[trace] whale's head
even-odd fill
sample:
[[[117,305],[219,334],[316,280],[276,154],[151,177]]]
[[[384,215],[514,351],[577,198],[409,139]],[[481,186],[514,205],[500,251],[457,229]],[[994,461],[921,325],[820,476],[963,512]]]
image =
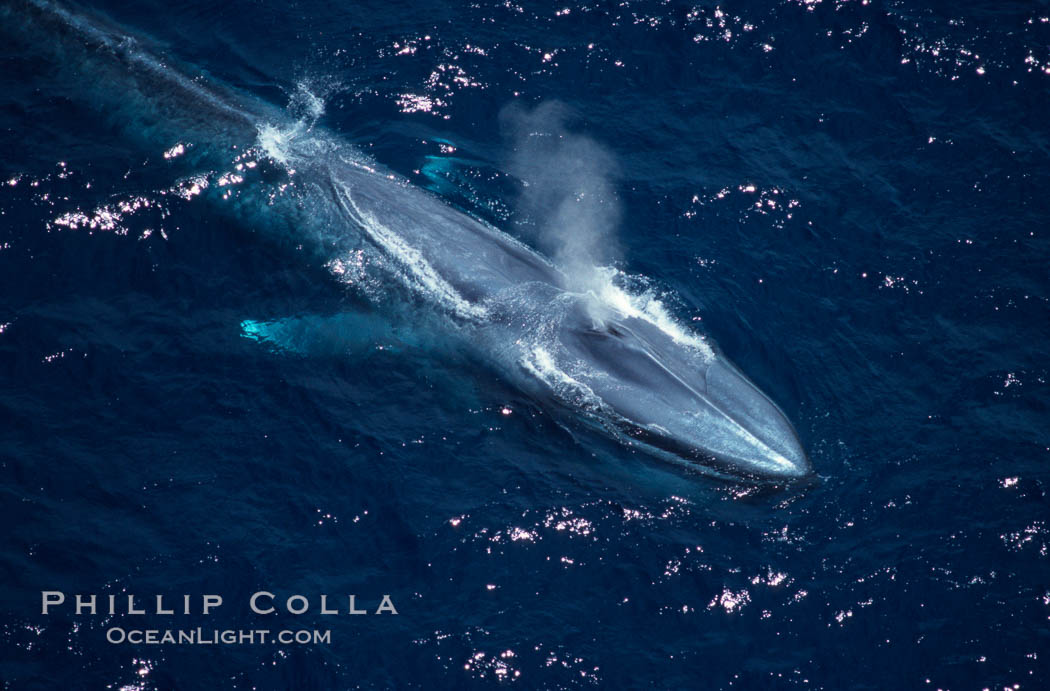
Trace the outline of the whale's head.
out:
[[[584,314],[562,325],[559,341],[571,379],[590,393],[626,437],[655,451],[699,466],[718,475],[769,481],[790,481],[810,476],[813,470],[792,423],[774,402],[724,357],[704,346],[688,342],[645,317],[617,315],[613,318],[596,320]]]

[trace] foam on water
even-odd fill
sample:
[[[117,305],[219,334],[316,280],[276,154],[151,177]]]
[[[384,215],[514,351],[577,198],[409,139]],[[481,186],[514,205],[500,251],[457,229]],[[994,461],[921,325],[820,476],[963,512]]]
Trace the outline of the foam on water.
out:
[[[267,156],[294,174],[293,162],[317,154],[333,145],[323,134],[315,131],[315,125],[325,111],[325,99],[312,89],[312,85],[304,81],[300,81],[290,98],[284,113],[287,117],[280,122],[261,121],[257,123],[258,145]]]
[[[292,140],[301,132],[301,123],[297,122],[290,127],[281,127],[268,123],[260,124],[258,128],[258,143],[263,152],[270,158],[279,164],[286,167],[290,166],[291,148]]]
[[[594,267],[592,271],[596,280],[591,282],[591,289],[596,298],[625,316],[643,319],[656,326],[679,344],[693,348],[707,359],[714,358],[714,352],[705,339],[681,324],[669,313],[664,304],[654,293],[651,287],[639,292],[633,292],[617,284],[617,280],[622,280],[625,276],[622,271],[613,267]]]

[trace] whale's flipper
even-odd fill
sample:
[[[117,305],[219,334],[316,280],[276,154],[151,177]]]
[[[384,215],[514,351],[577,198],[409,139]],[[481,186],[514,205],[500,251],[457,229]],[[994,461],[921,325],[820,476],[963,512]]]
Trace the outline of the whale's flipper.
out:
[[[483,190],[478,183],[482,178],[488,186],[495,182],[507,184],[506,176],[492,168],[490,164],[480,160],[450,155],[427,155],[418,171],[422,179],[422,186],[452,204],[468,212],[486,219],[490,222],[505,221],[508,216],[508,209],[499,197],[495,197]],[[446,140],[436,139],[440,144],[454,149],[453,145]]]
[[[307,315],[265,320],[244,319],[240,324],[242,337],[253,340],[277,352],[312,357],[353,355],[364,356],[379,352],[397,352],[421,348],[419,339],[406,328],[397,326],[388,320],[374,314],[346,312],[327,315]]]
[[[240,324],[240,336],[254,342],[282,359],[293,358],[292,366],[299,367],[307,360],[323,366],[349,359],[361,362],[375,357],[373,371],[382,372],[375,381],[380,383],[370,395],[382,397],[387,389],[398,390],[405,386],[440,391],[441,402],[450,410],[478,412],[500,410],[507,393],[498,386],[493,388],[475,376],[479,370],[476,362],[463,357],[454,344],[429,330],[422,331],[372,313],[340,312],[326,315],[312,314],[265,320],[244,319]]]

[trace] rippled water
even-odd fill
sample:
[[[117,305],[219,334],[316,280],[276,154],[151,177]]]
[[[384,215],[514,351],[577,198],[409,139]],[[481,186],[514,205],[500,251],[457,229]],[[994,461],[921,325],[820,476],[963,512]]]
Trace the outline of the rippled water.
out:
[[[176,2],[92,5],[201,84],[226,84],[291,121],[325,130],[456,206],[542,246],[550,210],[521,192],[509,104],[563,103],[565,135],[592,148],[585,173],[615,191],[617,214],[574,220],[622,272],[675,316],[713,338],[793,419],[818,474],[815,483],[779,490],[720,482],[652,458],[563,419],[455,347],[373,313],[370,300],[390,285],[353,285],[353,256],[334,274],[299,239],[325,221],[280,171],[280,141],[265,137],[234,150],[235,123],[168,119],[162,107],[145,117],[118,73],[93,73],[91,59],[55,66],[55,45],[6,21],[0,36],[0,509],[4,527],[0,675],[7,688],[309,688],[466,686],[736,688],[1044,688],[1050,679],[1047,497],[1050,175],[1050,5],[1038,3],[787,2],[756,4],[279,3]],[[135,618],[40,613],[40,592],[225,595],[220,614],[175,616],[177,627],[259,628],[246,598],[262,589],[312,597],[312,613],[266,620],[266,626],[331,629],[330,645],[132,646],[106,643],[106,630]],[[319,594],[355,594],[371,610],[390,592],[398,616],[318,616]],[[580,175],[543,158],[550,180]],[[144,616],[150,627],[173,626],[160,615]],[[7,18],[29,10],[4,0]]]

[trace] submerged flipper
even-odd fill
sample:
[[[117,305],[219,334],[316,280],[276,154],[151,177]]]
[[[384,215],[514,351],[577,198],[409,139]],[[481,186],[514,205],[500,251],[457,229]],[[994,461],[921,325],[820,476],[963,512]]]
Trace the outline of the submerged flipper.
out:
[[[374,314],[358,313],[339,313],[330,315],[313,315],[295,316],[270,320],[245,320],[240,323],[241,335],[266,346],[273,351],[305,356],[367,355],[376,352],[399,352],[418,347],[418,342],[413,334]]]
[[[483,192],[478,185],[479,179],[484,179],[487,186],[503,181],[503,176],[488,164],[479,160],[448,155],[425,155],[423,164],[418,171],[423,179],[420,185],[462,209],[491,221],[505,221],[510,212],[498,196],[494,196],[491,192]],[[454,149],[450,141],[440,139],[436,139],[444,146]]]

